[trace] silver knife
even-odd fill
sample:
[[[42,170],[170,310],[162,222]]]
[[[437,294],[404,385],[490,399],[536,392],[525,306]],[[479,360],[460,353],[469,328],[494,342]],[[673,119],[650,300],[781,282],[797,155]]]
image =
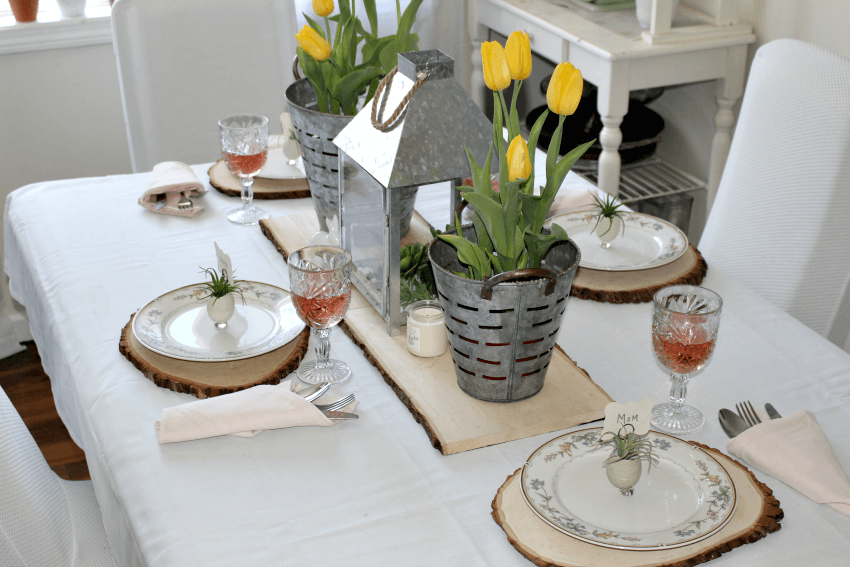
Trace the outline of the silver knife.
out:
[[[768,403],[764,405],[767,413],[772,420],[774,419],[778,419],[782,417],[776,409],[769,403]]]
[[[307,387],[297,392],[298,395],[304,398],[309,402],[313,401],[324,394],[330,388],[330,384],[326,382],[322,382]]]
[[[730,410],[724,408],[719,411],[719,419],[721,426],[728,437],[732,438],[738,435],[750,427],[740,416]]]
[[[357,414],[338,411],[323,411],[323,414],[330,419],[339,419],[343,420],[352,419],[358,419],[359,415]]]

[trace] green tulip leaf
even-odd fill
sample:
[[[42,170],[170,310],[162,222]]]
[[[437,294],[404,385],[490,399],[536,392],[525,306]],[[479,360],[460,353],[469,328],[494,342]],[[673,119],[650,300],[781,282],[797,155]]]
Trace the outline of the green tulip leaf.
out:
[[[382,69],[385,74],[389,73],[393,68],[397,66],[397,54],[396,47],[394,42],[389,42],[381,51],[379,57]]]
[[[364,0],[364,5],[368,20],[369,20],[371,32],[372,36],[377,37],[378,35],[378,17],[375,0]]]
[[[302,13],[310,27],[320,35],[323,39],[328,40],[324,31],[318,23],[309,17],[306,13]]]
[[[398,30],[396,36],[396,51],[403,53],[409,50],[409,38],[411,30],[416,18],[416,13],[423,0],[412,0],[404,12],[399,21]]]

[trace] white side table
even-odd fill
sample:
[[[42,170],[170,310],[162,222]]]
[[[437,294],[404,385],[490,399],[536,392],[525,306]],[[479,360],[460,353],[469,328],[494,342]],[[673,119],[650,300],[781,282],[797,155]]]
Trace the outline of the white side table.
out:
[[[713,201],[731,143],[731,130],[735,120],[732,109],[743,92],[747,46],[755,41],[750,25],[702,26],[702,33],[670,36],[669,41],[647,42],[633,10],[614,12],[590,12],[579,7],[565,7],[546,0],[472,0],[469,22],[477,23],[472,35],[472,93],[481,93],[483,86],[479,44],[486,40],[490,29],[506,36],[517,29],[528,33],[532,50],[553,62],[569,61],[582,71],[583,76],[598,87],[598,109],[603,124],[600,139],[603,149],[599,162],[599,187],[615,196],[619,192],[620,158],[617,150],[622,140],[620,125],[628,109],[629,92],[633,90],[713,80],[717,81],[718,110],[715,118],[716,132],[713,140],[708,185],[708,207]]]

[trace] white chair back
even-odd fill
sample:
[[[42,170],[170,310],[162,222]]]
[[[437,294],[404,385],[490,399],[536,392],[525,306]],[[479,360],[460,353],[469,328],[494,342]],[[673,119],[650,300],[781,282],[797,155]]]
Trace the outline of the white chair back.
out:
[[[721,268],[823,336],[850,352],[850,171],[850,60],[803,41],[784,39],[765,44],[755,54],[728,160],[699,247],[709,265]]]
[[[283,92],[293,80],[292,65],[296,47],[296,26],[293,0],[118,0],[113,7],[112,18],[113,37],[133,172],[151,171],[154,165],[163,161],[178,161],[191,164],[215,161],[221,154],[217,123],[220,118],[239,113],[263,114],[269,118],[273,134],[280,114],[287,110]]]
[[[4,391],[0,388],[0,564],[4,567],[41,567],[45,566],[114,567],[100,512],[90,481],[73,482],[61,480],[50,469],[24,423]]]

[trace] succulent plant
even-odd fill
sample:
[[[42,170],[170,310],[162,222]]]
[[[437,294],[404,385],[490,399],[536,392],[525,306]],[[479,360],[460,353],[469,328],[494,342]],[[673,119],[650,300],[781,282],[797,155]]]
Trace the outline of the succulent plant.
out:
[[[649,471],[653,464],[658,464],[658,458],[652,452],[652,444],[645,436],[635,434],[634,427],[630,424],[626,424],[621,428],[617,434],[608,432],[599,439],[598,444],[609,444],[614,447],[614,451],[612,455],[602,463],[605,466],[626,459],[633,459],[646,460],[649,464]],[[606,439],[603,438],[607,435],[611,436]]]

